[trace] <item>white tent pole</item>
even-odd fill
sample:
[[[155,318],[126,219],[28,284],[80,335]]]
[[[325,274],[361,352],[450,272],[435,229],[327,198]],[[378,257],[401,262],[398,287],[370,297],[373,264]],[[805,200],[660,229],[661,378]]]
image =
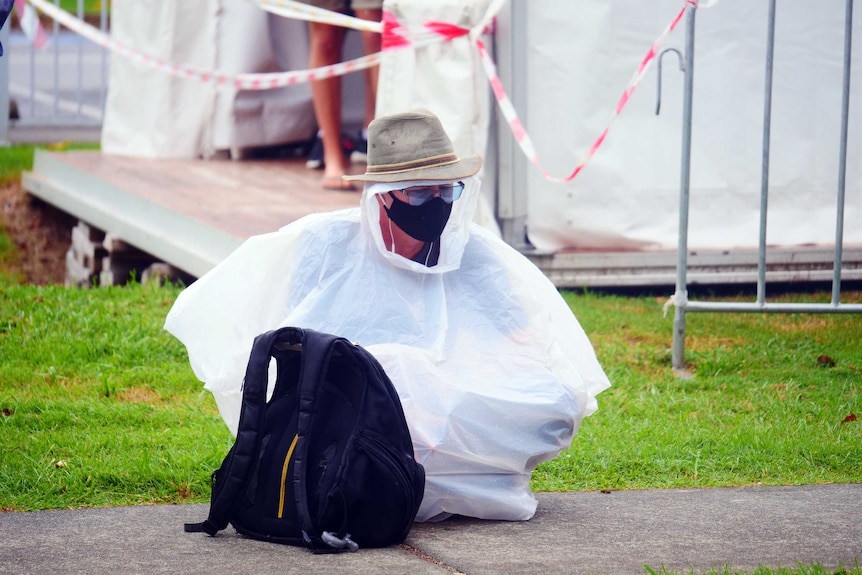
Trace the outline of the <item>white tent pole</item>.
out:
[[[503,238],[508,244],[521,251],[534,249],[527,239],[527,159],[516,143],[505,119],[495,105],[497,117],[498,175],[496,214]],[[508,87],[509,96],[525,126],[527,107],[527,0],[513,0],[498,15],[495,49],[499,75],[504,85]]]

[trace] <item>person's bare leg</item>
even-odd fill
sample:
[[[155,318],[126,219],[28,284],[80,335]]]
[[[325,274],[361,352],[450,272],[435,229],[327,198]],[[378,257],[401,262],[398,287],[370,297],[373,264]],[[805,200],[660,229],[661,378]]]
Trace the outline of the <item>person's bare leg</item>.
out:
[[[376,108],[376,98],[378,85],[379,69],[378,65],[365,70],[365,112],[364,129],[374,119]],[[362,31],[361,35],[365,56],[381,51],[381,33]],[[382,9],[361,9],[356,11],[356,16],[361,19],[380,22],[382,19]]]
[[[341,86],[340,76],[311,81],[314,109],[319,129],[323,132],[322,138],[324,153],[324,187],[340,187],[342,175],[346,174],[346,163],[340,142],[341,128]],[[343,27],[314,22],[309,22],[310,42],[310,53],[309,64],[312,69],[340,62],[345,31]]]

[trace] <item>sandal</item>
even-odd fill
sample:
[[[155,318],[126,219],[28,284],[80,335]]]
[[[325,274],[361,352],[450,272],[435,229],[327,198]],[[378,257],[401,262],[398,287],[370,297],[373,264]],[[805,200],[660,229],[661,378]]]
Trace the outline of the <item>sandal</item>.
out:
[[[323,189],[337,191],[356,191],[357,189],[352,182],[343,180],[339,175],[335,177],[326,177],[322,180],[321,185]]]

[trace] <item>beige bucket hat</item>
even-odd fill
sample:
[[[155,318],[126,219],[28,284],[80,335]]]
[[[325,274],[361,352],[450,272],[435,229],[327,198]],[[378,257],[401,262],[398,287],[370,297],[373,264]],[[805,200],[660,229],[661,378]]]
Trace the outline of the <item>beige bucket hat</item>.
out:
[[[415,180],[459,180],[476,174],[482,165],[482,158],[478,154],[462,159],[455,154],[453,145],[438,118],[428,110],[420,109],[412,111],[385,116],[373,120],[368,127],[368,162],[365,174],[343,176],[343,180],[369,182],[395,182]]]

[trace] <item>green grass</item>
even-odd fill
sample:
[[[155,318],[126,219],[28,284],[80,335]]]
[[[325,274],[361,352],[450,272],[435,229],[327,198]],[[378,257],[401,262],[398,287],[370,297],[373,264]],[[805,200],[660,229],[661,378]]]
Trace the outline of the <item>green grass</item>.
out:
[[[3,463],[0,467],[0,508],[21,510],[207,500],[209,491],[209,476],[232,442],[211,398],[191,373],[183,346],[160,327],[178,289],[136,286],[87,290],[19,286],[5,288],[0,294],[0,440]]]
[[[0,185],[7,185],[13,181],[17,181],[20,177],[21,172],[30,170],[32,166],[35,146],[14,145],[0,149],[0,180]]]
[[[571,449],[535,470],[532,488],[538,491],[862,482],[862,422],[849,416],[862,416],[862,316],[843,315],[688,314],[686,358],[695,377],[681,380],[670,371],[672,319],[661,314],[664,301],[649,297],[628,297],[568,292],[563,294],[584,327],[614,386],[599,396],[599,411],[584,421]],[[133,285],[89,290],[19,285],[22,278],[0,272],[0,510],[29,510],[155,503],[206,502],[210,495],[209,477],[233,442],[211,398],[192,374],[183,346],[162,329],[163,321],[180,288]],[[0,185],[9,183],[32,166],[33,146],[0,148]],[[783,568],[758,568],[753,575],[862,575],[860,565],[828,571],[818,564]],[[14,245],[0,228],[0,271],[17,256]],[[782,297],[784,301],[829,301],[829,293]],[[841,301],[862,303],[862,292],[850,292]],[[670,575],[664,568],[645,566],[647,574]],[[724,568],[708,575],[735,575],[743,572]],[[57,144],[52,149],[91,147]]]
[[[862,411],[862,315],[687,314],[687,361],[695,376],[690,379],[678,379],[670,369],[671,317],[661,317],[662,300],[570,294],[565,296],[589,335],[614,386],[599,396],[599,411],[584,421],[570,451],[538,467],[532,484],[536,490],[625,489],[801,484],[862,481],[862,422],[851,420]],[[824,295],[782,297],[786,301],[814,301]],[[845,295],[845,301],[861,301],[859,292]]]
[[[84,14],[91,15],[99,15],[101,12],[103,4],[103,0],[84,0],[82,4]],[[78,13],[79,0],[60,0],[60,6],[62,9],[74,14]],[[110,2],[108,2],[107,8],[107,12],[110,13]]]
[[[81,7],[85,16],[98,18],[100,16],[103,4],[103,0],[83,0]],[[59,0],[59,8],[77,17],[79,5],[79,0]],[[12,17],[14,27],[19,27],[18,17]],[[110,14],[111,5],[109,0],[107,0],[107,14]],[[55,3],[51,0],[51,4]]]
[[[19,256],[17,248],[14,243],[5,231],[3,224],[0,221],[0,287],[8,285],[18,285],[24,281],[23,274],[18,271],[18,260]]]
[[[23,171],[28,171],[32,169],[35,149],[40,148],[55,151],[60,151],[82,149],[99,149],[99,144],[57,142],[52,144],[42,145],[22,145],[18,144],[0,148],[0,186],[8,185],[13,182],[19,180]]]
[[[0,187],[8,186],[19,180],[22,172],[32,168],[35,146],[28,146],[14,145],[12,146],[0,147]],[[17,285],[24,281],[23,275],[16,271],[19,255],[13,241],[6,232],[4,223],[0,219],[0,287],[8,285]]]
[[[600,411],[585,420],[570,450],[535,470],[533,488],[538,491],[862,482],[862,423],[848,416],[862,414],[862,316],[689,314],[688,358],[695,377],[678,380],[670,370],[671,317],[662,317],[661,302],[653,298],[566,293],[565,297],[583,323],[614,386],[599,396]],[[0,508],[20,510],[158,502],[205,501],[209,494],[209,476],[232,442],[210,396],[192,374],[183,346],[162,329],[162,322],[177,294],[178,287],[131,286],[88,290],[13,285],[0,292],[0,428],[0,449],[4,460],[0,470]],[[834,366],[817,361],[821,355],[831,356]],[[858,302],[862,293],[847,294]]]

